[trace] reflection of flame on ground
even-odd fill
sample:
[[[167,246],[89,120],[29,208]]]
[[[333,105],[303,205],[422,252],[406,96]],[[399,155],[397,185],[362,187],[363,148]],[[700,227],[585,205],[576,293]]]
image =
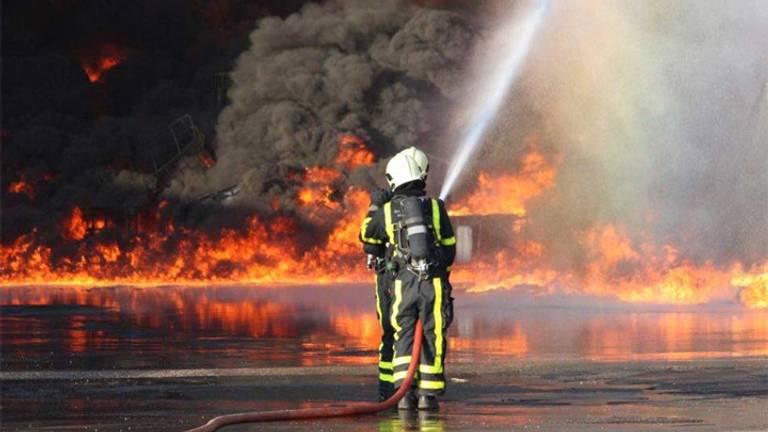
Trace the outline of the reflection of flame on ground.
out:
[[[0,290],[0,306],[48,306],[65,308],[56,313],[43,314],[33,310],[25,316],[17,311],[3,316],[4,352],[33,358],[35,349],[46,349],[47,344],[55,344],[61,356],[68,353],[88,355],[117,349],[130,354],[171,335],[176,339],[229,341],[225,353],[248,350],[240,338],[283,341],[269,344],[269,349],[256,353],[257,359],[282,361],[297,357],[302,365],[313,365],[339,361],[368,364],[376,362],[375,349],[379,344],[380,328],[373,308],[359,305],[360,293],[334,289],[334,295],[349,296],[346,300],[328,299],[322,288],[310,289],[289,288],[261,290],[257,287],[184,287],[170,286],[147,289],[120,288],[42,287],[5,287]],[[487,361],[489,356],[532,358],[566,354],[594,360],[684,359],[757,355],[768,355],[768,323],[761,312],[740,312],[735,310],[714,312],[695,310],[664,312],[613,311],[609,312],[554,309],[505,309],[492,297],[483,302],[483,295],[471,295],[476,303],[471,310],[459,310],[448,339],[452,362]],[[288,345],[299,347],[301,352],[289,352]],[[177,349],[171,345],[152,349],[168,350]],[[350,286],[345,290],[360,290],[364,287]],[[196,349],[206,350],[204,345],[194,345]]]
[[[505,326],[501,329],[487,329],[489,322],[478,320],[472,322],[472,334],[464,335],[459,334],[458,337],[449,337],[449,350],[454,351],[472,352],[483,353],[489,355],[498,355],[520,357],[525,357],[529,352],[529,346],[528,337],[519,322],[515,322],[510,328]]]
[[[634,314],[631,319],[621,320],[610,315],[595,317],[582,332],[584,336],[581,355],[585,358],[597,360],[624,359],[636,360],[661,358],[671,360],[685,360],[695,358],[742,356],[744,347],[755,341],[764,340],[768,335],[768,322],[761,320],[759,314],[733,315],[727,319],[713,320],[698,313],[665,313],[660,315]],[[699,341],[695,335],[734,335],[727,344],[719,345],[725,338]],[[765,355],[768,351],[764,347],[748,354]]]

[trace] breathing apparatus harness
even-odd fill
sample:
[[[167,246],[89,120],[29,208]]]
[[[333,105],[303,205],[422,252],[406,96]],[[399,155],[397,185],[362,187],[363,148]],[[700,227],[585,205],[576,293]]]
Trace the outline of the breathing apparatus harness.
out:
[[[397,196],[391,202],[393,245],[393,259],[395,263],[405,265],[406,269],[422,280],[428,280],[433,276],[440,263],[440,252],[435,235],[435,228],[429,221],[427,214],[431,215],[432,209],[431,199],[421,196]]]

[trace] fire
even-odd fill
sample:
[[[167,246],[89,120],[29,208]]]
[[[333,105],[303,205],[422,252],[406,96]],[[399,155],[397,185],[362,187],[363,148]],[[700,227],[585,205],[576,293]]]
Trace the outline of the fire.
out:
[[[101,232],[114,226],[106,217],[87,214],[79,207],[74,207],[59,224],[60,234],[67,248],[75,250],[75,254],[57,258],[50,247],[39,243],[35,232],[19,237],[12,243],[3,247],[0,260],[3,264],[0,279],[4,284],[59,283],[93,285],[122,283],[137,285],[150,285],[174,283],[195,284],[221,282],[327,282],[368,280],[369,276],[359,259],[361,253],[357,236],[359,224],[367,210],[368,194],[364,190],[345,184],[345,170],[335,167],[307,167],[301,180],[303,185],[296,197],[302,214],[328,228],[324,239],[313,240],[309,247],[296,219],[286,216],[250,216],[242,229],[225,228],[211,233],[175,225],[166,215],[167,202],[161,201],[154,210],[140,218],[138,231],[119,241],[101,239]],[[361,159],[355,158],[344,163],[344,167],[358,167]]]
[[[745,273],[734,276],[732,280],[733,285],[741,288],[739,295],[740,302],[750,308],[758,309],[763,308],[768,308],[768,261],[762,268],[758,268],[752,273]]]
[[[329,234],[327,240],[309,248],[302,245],[301,238],[293,220],[286,218],[276,218],[270,221],[254,215],[249,219],[245,230],[224,229],[217,233],[210,234],[181,227],[159,225],[156,230],[139,234],[123,243],[82,241],[89,236],[88,224],[79,208],[75,208],[61,224],[61,236],[70,242],[74,242],[78,252],[75,256],[56,260],[50,247],[37,244],[34,233],[22,236],[2,249],[0,256],[3,268],[0,278],[5,284],[58,283],[93,285],[121,283],[139,285],[153,285],[174,282],[188,284],[219,282],[250,282],[351,281],[367,279],[365,271],[359,264],[359,247],[353,221],[362,219],[367,207],[367,192],[351,187],[338,205],[344,215]]]
[[[306,168],[303,177],[303,186],[298,190],[297,199],[300,205],[308,209],[313,219],[324,218],[328,210],[335,210],[339,209],[338,195],[339,185],[344,179],[344,174],[341,170],[348,172],[360,167],[372,164],[375,159],[374,155],[366,148],[363,140],[355,135],[343,134],[339,142],[339,150],[334,160],[335,167],[314,166]]]
[[[548,287],[540,294],[551,294],[553,283],[557,282],[561,274],[553,269],[549,269],[541,265],[542,246],[534,241],[517,241],[510,248],[495,253],[488,257],[482,257],[465,266],[459,265],[453,272],[452,280],[464,284],[471,284],[470,292],[483,292],[498,289],[507,289],[524,286],[533,287]]]
[[[587,250],[591,251],[590,261],[583,279],[585,292],[599,294],[612,294],[625,301],[676,304],[690,304],[703,303],[717,297],[723,288],[730,286],[729,275],[710,263],[697,265],[685,259],[678,258],[676,249],[669,245],[658,246],[649,240],[637,244],[633,243],[622,228],[608,224],[591,229],[585,236],[583,240]]]
[[[306,169],[303,182],[304,186],[299,190],[297,198],[300,204],[304,206],[317,206],[324,207],[328,209],[337,209],[339,206],[333,196],[336,189],[334,186],[342,177],[342,173],[332,168],[320,167],[310,167]]]
[[[349,172],[376,160],[360,139],[349,134],[341,137],[337,155],[325,165],[309,166],[285,179],[296,186],[297,215],[286,214],[277,201],[272,215],[251,215],[241,229],[225,228],[209,232],[175,224],[165,200],[138,218],[135,231],[118,235],[118,224],[107,216],[73,207],[59,225],[63,254],[41,241],[37,231],[19,237],[0,250],[0,282],[4,284],[36,284],[57,283],[91,285],[129,284],[134,285],[240,283],[307,283],[370,282],[370,274],[361,266],[358,227],[368,207],[368,193],[349,184]],[[618,299],[625,302],[682,305],[735,300],[750,308],[768,308],[768,261],[748,268],[739,263],[696,262],[684,256],[676,245],[663,243],[640,230],[631,230],[618,223],[605,222],[573,234],[577,240],[572,242],[580,254],[577,260],[558,262],[549,242],[531,237],[535,222],[530,220],[529,210],[554,191],[559,163],[558,157],[545,156],[532,140],[516,171],[500,174],[480,173],[476,189],[450,206],[451,214],[487,218],[510,218],[502,248],[483,248],[469,264],[455,265],[451,280],[473,292],[501,289],[525,289],[534,295],[576,294]],[[304,231],[307,222],[319,229],[310,239]],[[339,320],[338,327],[348,326],[345,320]]]
[[[121,50],[112,44],[105,44],[101,47],[99,56],[97,58],[83,59],[81,62],[81,66],[87,77],[91,83],[99,83],[103,81],[105,73],[120,64],[125,58],[125,57]]]
[[[625,227],[608,223],[592,227],[579,235],[581,249],[587,254],[579,269],[559,268],[551,263],[548,257],[550,253],[541,242],[522,238],[522,234],[529,224],[528,211],[535,201],[554,190],[560,160],[546,157],[540,152],[534,136],[528,139],[528,152],[522,157],[516,172],[491,175],[487,172],[480,172],[475,189],[463,198],[449,204],[451,216],[509,215],[514,217],[507,230],[514,234],[507,247],[497,252],[482,254],[467,265],[457,265],[452,278],[458,283],[468,285],[470,291],[479,292],[497,289],[532,288],[537,295],[548,295],[561,291],[616,298],[630,303],[695,304],[737,297],[743,305],[754,308],[768,308],[767,270],[744,274],[738,264],[722,267],[710,262],[695,263],[681,256],[675,245],[660,243],[641,233],[637,239],[630,238]]]
[[[373,163],[375,159],[374,155],[367,149],[363,140],[357,136],[349,134],[344,134],[340,140],[340,148],[335,160],[336,164],[351,170],[361,166],[369,165]]]
[[[557,164],[550,163],[538,149],[533,141],[530,141],[528,153],[522,158],[519,168],[515,174],[498,174],[494,175],[481,171],[478,176],[475,191],[463,199],[450,204],[450,216],[502,214],[509,214],[522,217],[526,215],[528,203],[554,188],[556,176]]]
[[[577,293],[613,298],[632,303],[643,303],[688,305],[737,298],[740,303],[749,308],[768,308],[768,263],[750,272],[742,271],[739,263],[724,267],[708,262],[697,264],[679,256],[677,249],[670,245],[659,245],[647,239],[631,240],[623,227],[605,223],[582,234],[582,245],[588,253],[584,271],[557,269],[546,261],[546,252],[542,245],[534,241],[516,240],[510,248],[457,268],[454,272],[454,281],[471,285],[470,291],[474,292],[521,287],[534,288],[535,295],[550,295],[556,292]]]
[[[30,199],[34,199],[36,194],[35,188],[29,183],[23,180],[13,182],[9,185],[8,190],[9,193],[19,194],[23,194],[27,195]]]
[[[117,57],[106,57],[104,58],[100,58],[95,65],[83,65],[83,69],[91,83],[101,82],[104,73],[108,71],[118,65],[122,60],[121,58]]]
[[[87,230],[87,224],[83,217],[82,210],[78,207],[74,207],[69,216],[61,224],[62,229],[61,233],[64,238],[75,240],[81,240],[85,237]]]
[[[216,161],[212,154],[207,150],[203,150],[199,155],[199,159],[204,168],[210,168],[214,166],[216,162]]]

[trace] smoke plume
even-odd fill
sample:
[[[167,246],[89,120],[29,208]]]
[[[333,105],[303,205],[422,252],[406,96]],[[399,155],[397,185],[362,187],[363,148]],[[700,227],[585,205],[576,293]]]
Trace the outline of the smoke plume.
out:
[[[210,171],[186,170],[175,180],[167,194],[184,198],[197,196],[234,185],[240,185],[239,203],[265,209],[279,199],[282,208],[292,208],[299,183],[288,180],[293,172],[301,172],[308,166],[331,166],[339,148],[339,135],[349,133],[360,136],[379,157],[387,157],[397,150],[412,145],[429,148],[436,139],[458,85],[462,62],[471,45],[473,33],[467,19],[456,13],[442,10],[422,9],[407,2],[335,1],[322,4],[308,4],[298,13],[284,19],[273,17],[262,19],[250,37],[251,47],[240,56],[231,75],[233,85],[229,93],[230,103],[219,116],[216,127],[217,164]],[[382,173],[365,169],[351,174],[351,183],[370,187]]]

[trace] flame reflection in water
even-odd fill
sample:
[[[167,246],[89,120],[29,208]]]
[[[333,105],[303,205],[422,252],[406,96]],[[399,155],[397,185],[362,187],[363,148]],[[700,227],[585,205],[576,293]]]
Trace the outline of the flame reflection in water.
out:
[[[350,285],[337,287],[164,287],[150,288],[4,287],[0,289],[2,352],[3,370],[50,369],[77,369],[294,366],[337,364],[374,364],[379,333],[371,286]],[[664,360],[768,355],[768,321],[764,312],[730,308],[723,310],[681,309],[651,311],[625,307],[596,308],[517,305],[513,299],[500,301],[497,294],[473,294],[458,292],[455,319],[450,336],[450,362],[508,361],[512,359],[582,359],[599,361]]]

